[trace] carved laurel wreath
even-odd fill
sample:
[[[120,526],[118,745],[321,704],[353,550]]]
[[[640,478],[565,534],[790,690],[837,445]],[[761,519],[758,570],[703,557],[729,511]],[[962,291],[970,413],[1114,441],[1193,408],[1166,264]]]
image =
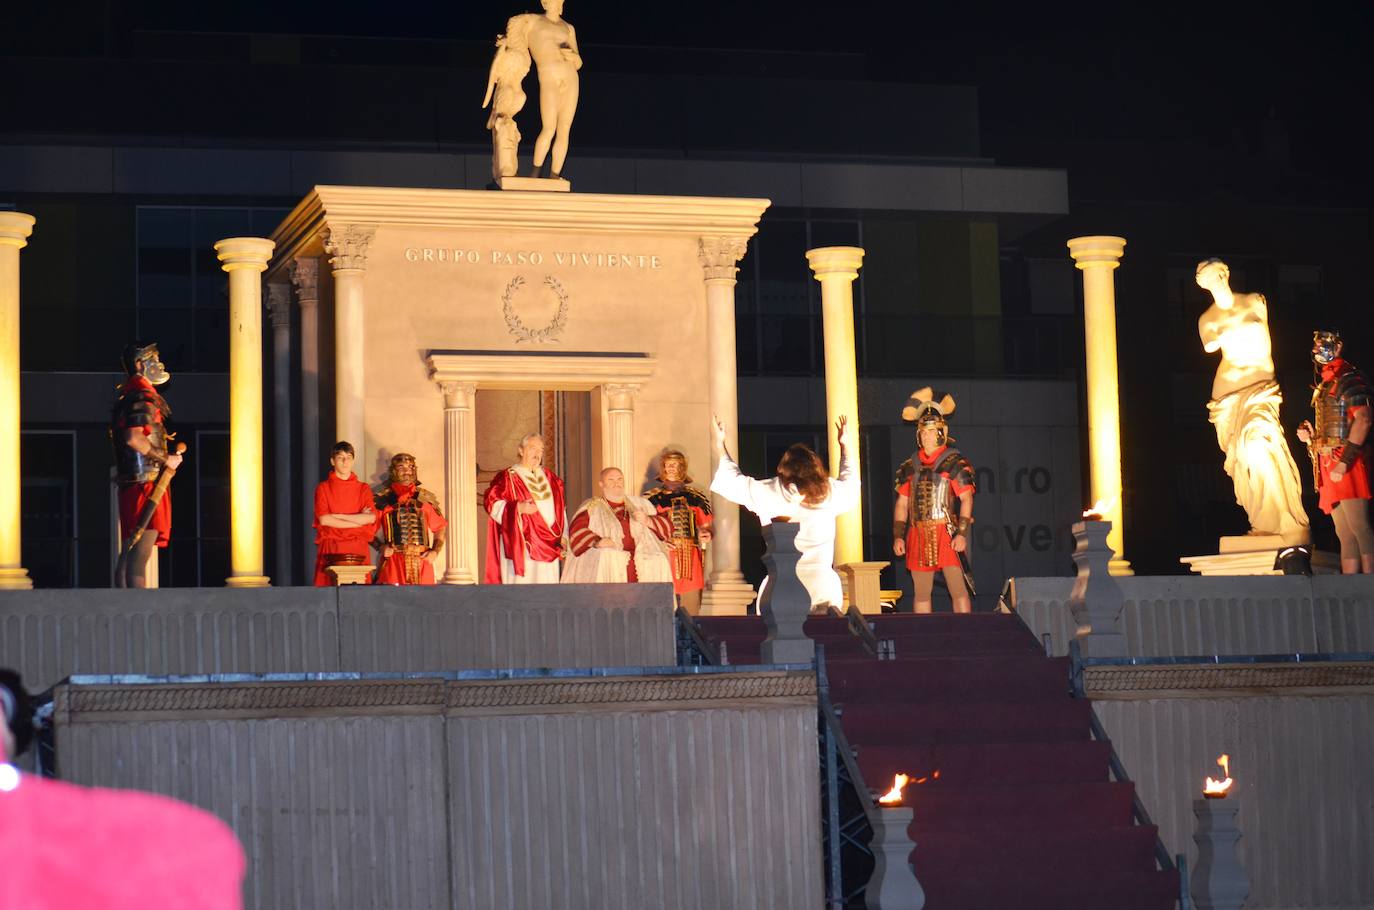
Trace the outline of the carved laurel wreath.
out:
[[[559,300],[559,307],[552,320],[541,328],[533,328],[526,326],[515,311],[513,300],[516,293],[525,283],[524,275],[516,275],[506,287],[502,296],[504,317],[509,330],[518,341],[541,342],[555,341],[557,336],[566,325],[568,310],[568,294],[559,281],[553,276],[545,276],[542,283],[553,291]]]

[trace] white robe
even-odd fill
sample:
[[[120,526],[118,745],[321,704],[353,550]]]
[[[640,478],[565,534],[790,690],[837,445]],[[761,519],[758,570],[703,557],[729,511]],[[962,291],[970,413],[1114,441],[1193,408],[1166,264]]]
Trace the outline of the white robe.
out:
[[[816,506],[806,506],[794,485],[784,486],[778,477],[763,482],[743,474],[736,463],[727,456],[722,457],[711,485],[711,490],[726,499],[747,508],[764,523],[778,516],[786,516],[801,526],[795,539],[796,546],[801,554],[797,567],[798,577],[810,593],[812,605],[832,604],[838,607],[843,604],[843,586],[834,566],[835,517],[854,508],[859,502],[860,484],[855,478],[850,458],[847,454],[842,458],[838,477],[829,480],[830,490],[826,499]]]
[[[580,555],[568,555],[561,579],[563,583],[610,582],[626,582],[630,554],[618,546],[614,548],[601,548],[594,546]],[[630,532],[635,544],[634,558],[637,580],[641,582],[672,582],[672,573],[664,545],[647,525],[630,521]],[[574,514],[574,518],[584,510],[589,510],[589,529],[598,537],[622,541],[623,527],[603,498],[594,498],[583,504]],[[657,509],[647,500],[638,496],[626,495],[626,505],[630,511],[642,513],[651,518],[657,515]]]
[[[501,584],[558,584],[560,574],[560,562],[556,560],[549,562],[541,562],[525,558],[526,575],[515,574],[513,561],[508,558],[502,547],[501,564]],[[553,496],[535,502],[539,513],[551,529],[558,518]],[[531,470],[518,463],[510,467],[528,487],[538,478],[547,479],[542,466]],[[508,503],[502,499],[494,503],[490,516],[498,525]]]

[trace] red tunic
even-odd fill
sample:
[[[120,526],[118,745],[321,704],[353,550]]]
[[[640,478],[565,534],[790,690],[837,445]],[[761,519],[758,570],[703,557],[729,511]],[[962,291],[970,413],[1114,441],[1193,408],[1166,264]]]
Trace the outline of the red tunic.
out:
[[[569,544],[573,555],[580,556],[596,545],[600,538],[590,527],[590,508],[584,508],[575,515],[569,527]],[[638,582],[638,577],[634,558],[636,543],[631,532],[631,520],[624,502],[614,503],[607,501],[607,505],[611,508],[621,526],[621,548],[631,556],[627,566],[627,582]],[[649,527],[659,539],[665,539],[672,533],[668,519],[661,516],[647,517]]]
[[[119,515],[122,540],[127,540],[132,534],[143,508],[155,486],[155,482],[149,482],[119,485],[118,494]],[[169,545],[171,528],[171,490],[169,485],[154,511],[146,532],[157,532],[157,547],[164,548]]]
[[[1336,504],[1345,499],[1370,499],[1371,493],[1364,450],[1354,463],[1348,467],[1340,481],[1332,481],[1330,471],[1340,460],[1343,448],[1332,452],[1318,454],[1319,492],[1319,508],[1325,513],[1330,514]],[[1352,369],[1342,358],[1322,367],[1322,381],[1327,382]],[[1349,408],[1348,414],[1352,416],[1365,409],[1363,405]]]
[[[501,584],[501,561],[503,554],[510,559],[516,575],[524,575],[526,559],[541,562],[554,562],[559,558],[565,511],[563,482],[551,471],[545,469],[553,497],[556,519],[552,529],[538,512],[521,516],[515,505],[520,502],[535,502],[523,481],[513,469],[504,469],[494,476],[484,496],[484,507],[489,514],[497,501],[506,502],[500,523],[489,519],[488,526],[484,584]]]
[[[332,470],[325,480],[316,486],[314,508],[317,551],[314,586],[332,586],[333,580],[326,570],[326,554],[349,554],[369,557],[369,544],[375,533],[375,523],[352,528],[341,528],[322,525],[319,518],[327,514],[358,514],[372,509],[374,500],[371,488],[352,473],[343,481]]]
[[[405,553],[398,551],[382,561],[376,577],[376,584],[406,585]],[[396,495],[396,503],[387,506],[379,512],[375,527],[381,527],[387,515],[395,510],[396,504],[408,502],[415,494],[416,484],[392,484],[391,489]],[[447,520],[428,502],[421,502],[421,511],[427,527],[431,534],[447,527]],[[421,557],[419,561],[420,576],[418,584],[433,585],[437,583],[432,561],[428,558]]]
[[[906,543],[906,564],[910,571],[934,571],[949,567],[960,567],[959,555],[952,549],[952,538],[945,526],[939,529],[939,549],[936,566],[919,566],[918,533],[914,521],[908,529]],[[947,446],[942,446],[933,453],[928,456],[924,450],[918,450],[918,455],[922,466],[933,466],[945,453]],[[965,486],[960,483],[956,476],[944,473],[949,479],[952,490],[957,498],[964,492],[975,488],[971,485]],[[900,495],[908,497],[908,508],[912,508],[911,499],[911,480],[907,479],[897,490]]]
[[[676,551],[668,555],[673,575],[675,595],[704,589],[704,568],[703,551],[700,546],[692,546],[689,552],[691,561],[689,572],[681,574]],[[683,490],[689,490],[706,502],[706,496],[694,487],[658,487],[645,494],[657,508],[660,514],[669,520],[670,526],[669,534],[665,539],[671,540],[671,501]],[[688,496],[689,507],[693,513],[698,532],[711,527],[712,517],[710,511],[690,502],[694,497]]]

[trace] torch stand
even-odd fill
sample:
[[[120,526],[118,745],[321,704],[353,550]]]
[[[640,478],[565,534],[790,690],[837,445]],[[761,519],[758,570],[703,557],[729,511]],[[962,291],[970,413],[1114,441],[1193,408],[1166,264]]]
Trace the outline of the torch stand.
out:
[[[761,647],[761,662],[766,663],[808,663],[814,660],[815,644],[804,634],[803,627],[810,610],[810,595],[798,576],[796,567],[801,555],[794,542],[801,525],[792,522],[774,521],[763,526],[762,531],[766,546],[762,560],[768,571],[768,577],[758,604],[767,632]]]
[[[1240,862],[1237,848],[1241,833],[1237,823],[1238,806],[1226,799],[1203,799],[1194,800],[1193,807],[1196,823],[1193,837],[1199,849],[1198,859],[1192,871],[1190,892],[1197,910],[1241,910],[1250,889],[1248,874]]]
[[[1076,545],[1073,558],[1077,568],[1077,576],[1068,602],[1072,616],[1077,624],[1077,636],[1083,657],[1123,657],[1128,655],[1126,640],[1121,621],[1124,597],[1121,587],[1110,573],[1110,564],[1115,555],[1106,541],[1112,527],[1111,522],[1086,519],[1071,526]]]
[[[873,835],[870,845],[875,864],[865,892],[865,906],[870,910],[921,910],[924,906],[925,896],[910,861],[910,855],[915,846],[909,835],[908,829],[913,819],[913,808],[899,806],[876,806],[872,820]]]

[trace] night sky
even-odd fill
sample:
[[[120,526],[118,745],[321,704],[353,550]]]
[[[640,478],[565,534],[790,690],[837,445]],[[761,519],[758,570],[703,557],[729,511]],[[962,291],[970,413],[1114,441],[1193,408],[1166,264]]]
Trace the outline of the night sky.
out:
[[[1152,197],[1163,193],[1268,193],[1275,201],[1367,204],[1371,182],[1367,165],[1371,5],[1363,4],[1283,7],[1281,14],[1255,4],[1236,16],[1194,7],[1129,4],[1121,8],[1010,4],[910,5],[856,1],[824,6],[715,0],[686,4],[569,1],[564,15],[577,27],[589,66],[595,66],[597,45],[758,49],[856,55],[816,65],[873,80],[977,85],[980,92],[983,153],[1002,164],[1066,167],[1074,174],[1074,196]],[[0,32],[0,54],[62,56],[78,47],[89,53],[98,33],[201,31],[337,35],[488,41],[510,14],[538,7],[534,2],[284,3],[250,0],[226,5],[167,0],[78,0],[74,3],[13,5]],[[1237,176],[1228,161],[1240,155],[1276,159],[1283,177],[1257,189],[1250,180],[1228,188]]]

